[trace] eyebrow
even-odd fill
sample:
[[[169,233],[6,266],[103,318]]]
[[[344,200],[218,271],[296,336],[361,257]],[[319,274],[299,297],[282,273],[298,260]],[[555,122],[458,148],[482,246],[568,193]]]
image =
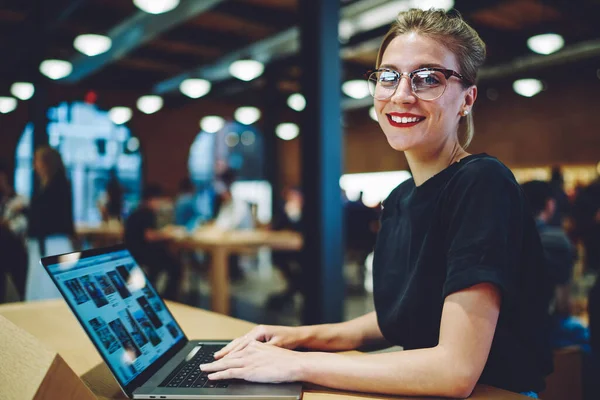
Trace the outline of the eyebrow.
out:
[[[422,64],[417,67],[416,69],[429,68],[440,68],[444,69],[447,68],[440,64],[434,63],[425,63],[427,64]],[[378,68],[384,68],[397,70],[397,69],[395,65],[387,64],[383,64]]]

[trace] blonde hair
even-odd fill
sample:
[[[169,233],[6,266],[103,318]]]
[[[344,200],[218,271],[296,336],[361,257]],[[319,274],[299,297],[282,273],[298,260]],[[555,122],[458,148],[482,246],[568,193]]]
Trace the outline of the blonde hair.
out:
[[[376,67],[379,68],[384,53],[391,41],[398,36],[411,32],[417,33],[432,38],[447,48],[456,56],[459,66],[459,72],[465,79],[462,85],[466,88],[476,83],[478,70],[485,60],[486,54],[485,44],[474,29],[465,22],[457,11],[450,13],[440,9],[423,10],[419,9],[412,9],[399,13],[382,42],[377,56]],[[462,145],[465,149],[472,140],[474,133],[473,114],[469,113],[466,118],[467,125]]]
[[[66,172],[60,153],[56,150],[48,146],[43,145],[37,148],[34,156],[39,157],[46,169],[47,176],[40,176],[41,183],[44,188],[55,176],[59,175],[66,178]]]

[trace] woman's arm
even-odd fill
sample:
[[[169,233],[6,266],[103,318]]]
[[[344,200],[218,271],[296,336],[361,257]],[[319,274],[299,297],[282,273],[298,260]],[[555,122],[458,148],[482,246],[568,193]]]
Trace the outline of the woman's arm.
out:
[[[391,394],[457,397],[468,397],[474,388],[484,368],[490,349],[498,318],[501,300],[499,290],[493,285],[485,283],[449,295],[445,300],[441,320],[439,344],[432,348],[371,355],[352,356],[340,354],[314,353],[299,353],[262,343],[253,341],[241,351],[235,352],[211,364],[200,366],[203,370],[214,373],[209,375],[209,379],[229,379],[234,378],[263,382],[304,381],[340,389]],[[365,322],[376,319],[370,314],[349,322],[360,326],[373,326]]]
[[[501,300],[499,290],[491,284],[479,284],[469,288],[449,295],[445,300],[441,320],[439,344],[435,347],[431,348],[373,355],[347,356],[335,354],[311,353],[303,354],[304,359],[301,380],[341,389],[407,395],[421,395],[459,397],[468,397],[473,390],[482,372],[488,357],[498,318]]]
[[[354,319],[341,323],[299,327],[303,330],[305,340],[301,346],[309,349],[335,351],[352,350],[362,346],[382,341],[384,338],[379,328],[375,311]]]
[[[236,357],[250,345],[256,342],[265,343],[269,345],[286,349],[306,348],[314,350],[333,351],[353,350],[363,345],[383,340],[383,336],[379,329],[375,313],[373,312],[350,321],[333,324],[324,324],[311,326],[291,327],[263,325],[257,326],[245,335],[234,340],[214,355],[217,360],[227,356]]]

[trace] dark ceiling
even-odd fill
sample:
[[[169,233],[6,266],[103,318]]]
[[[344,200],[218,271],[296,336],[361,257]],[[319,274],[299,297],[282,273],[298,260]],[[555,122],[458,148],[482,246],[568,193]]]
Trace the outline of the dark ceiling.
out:
[[[77,84],[92,89],[114,89],[165,94],[167,106],[175,107],[190,100],[178,92],[176,83],[186,77],[215,73],[230,57],[249,53],[252,47],[276,36],[285,50],[270,54],[270,70],[277,71],[277,85],[283,95],[298,90],[300,71],[297,57],[285,36],[293,33],[298,21],[296,0],[181,0],[180,8],[157,17],[139,11],[130,0],[2,0],[0,4],[0,51],[3,56],[0,65],[0,95],[5,94],[12,82],[32,80],[42,59],[57,58],[73,61],[75,70],[71,76],[59,82],[63,85]],[[565,39],[565,48],[575,48],[583,42],[595,43],[594,49],[576,61],[569,61],[563,69],[576,64],[589,69],[600,67],[599,44],[594,42],[600,40],[600,0],[455,0],[455,7],[479,33],[488,46],[488,59],[485,67],[505,66],[503,72],[496,79],[518,74],[511,67],[517,59],[534,55],[526,46],[527,38],[535,34],[553,32],[561,34]],[[361,73],[373,66],[379,38],[387,31],[387,25],[354,35],[342,45],[343,79],[360,78]],[[72,44],[75,37],[83,33],[118,34],[118,29],[124,30],[113,43],[113,47],[129,42],[122,54],[113,53],[106,57],[96,56],[93,61],[77,53]],[[235,95],[235,101],[244,102],[256,98],[256,91],[265,84],[266,75],[252,82],[242,82],[225,75],[215,80],[215,87],[207,97],[225,97]],[[347,0],[341,2],[342,15],[353,7],[358,9],[385,2],[381,0]],[[541,74],[557,71],[546,66],[539,69]],[[205,11],[201,3],[213,5]],[[181,12],[183,6],[194,12]],[[565,65],[564,59],[556,64]]]

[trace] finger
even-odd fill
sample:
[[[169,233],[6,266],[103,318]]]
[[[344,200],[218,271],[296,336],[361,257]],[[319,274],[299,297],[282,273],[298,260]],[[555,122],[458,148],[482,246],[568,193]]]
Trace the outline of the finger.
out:
[[[229,369],[224,371],[216,372],[208,375],[208,379],[213,380],[244,379],[244,368],[232,368],[234,369]]]
[[[238,358],[232,359],[223,359],[216,361],[212,363],[204,364],[200,365],[200,369],[204,372],[212,372],[225,370],[233,368],[239,368],[243,366],[243,360]]]
[[[214,353],[214,358],[216,359],[220,358],[229,353],[232,348],[237,345],[242,338],[236,338],[230,342],[224,347],[218,351]]]
[[[252,340],[247,337],[243,337],[238,339],[231,343],[231,346],[227,350],[227,346],[219,352],[214,354],[214,359],[220,359],[228,355],[239,351],[244,349]]]

